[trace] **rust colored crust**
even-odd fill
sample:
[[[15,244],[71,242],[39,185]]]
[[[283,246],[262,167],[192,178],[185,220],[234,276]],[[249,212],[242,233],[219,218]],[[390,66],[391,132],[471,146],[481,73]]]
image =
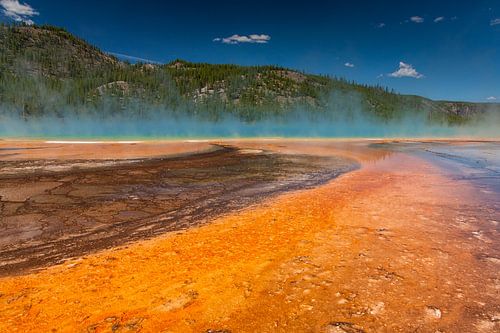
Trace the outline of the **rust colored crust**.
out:
[[[422,160],[402,154],[394,154],[376,163],[366,162],[364,167],[319,188],[282,195],[263,204],[217,220],[211,224],[83,258],[32,275],[0,279],[0,331],[83,332],[135,331],[148,332],[229,332],[498,332],[499,304],[498,249],[492,239],[496,231],[491,226],[498,214],[480,201],[474,188],[445,177],[440,170]]]

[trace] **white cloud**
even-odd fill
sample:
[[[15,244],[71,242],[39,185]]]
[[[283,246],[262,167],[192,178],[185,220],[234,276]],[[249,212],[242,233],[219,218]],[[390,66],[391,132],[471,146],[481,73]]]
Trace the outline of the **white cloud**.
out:
[[[408,64],[401,61],[399,64],[399,69],[394,72],[389,74],[390,77],[394,77],[398,78],[407,77],[415,78],[419,79],[424,77],[425,76],[421,74],[416,71],[411,64]]]
[[[253,40],[258,42],[260,41],[267,42],[272,38],[268,35],[262,34],[252,34],[248,36]]]
[[[213,39],[214,42],[220,42],[226,44],[252,43],[256,43],[261,44],[268,43],[271,38],[269,35],[263,34],[259,34],[241,35],[235,34],[229,37],[221,38],[218,37]]]
[[[355,66],[355,65],[349,62],[347,62],[343,65],[350,68],[354,68]]]
[[[0,0],[0,6],[2,7],[2,11],[4,15],[12,19],[17,22],[23,22],[30,25],[34,23],[31,19],[33,16],[40,15],[37,11],[27,3],[20,3],[19,0]]]
[[[494,101],[498,99],[497,98],[493,96],[489,96],[491,97],[487,97],[486,100],[490,101]]]
[[[495,18],[497,19],[492,19],[490,22],[490,26],[500,25],[500,18]]]
[[[380,23],[379,23],[375,26],[378,28],[382,28],[386,26],[386,24],[382,22]]]
[[[419,16],[413,16],[409,18],[411,19],[410,20],[415,23],[422,23],[424,22],[424,18],[423,18]]]
[[[436,17],[434,20],[435,23],[437,23],[445,20],[445,17],[441,16],[440,17]]]

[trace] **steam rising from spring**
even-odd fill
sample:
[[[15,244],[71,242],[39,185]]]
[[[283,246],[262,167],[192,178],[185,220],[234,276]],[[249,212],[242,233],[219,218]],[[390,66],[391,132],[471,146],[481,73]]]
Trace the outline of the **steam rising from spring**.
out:
[[[80,116],[70,116],[63,118],[48,116],[26,120],[16,116],[0,116],[0,136],[4,137],[43,138],[122,138],[193,138],[236,137],[456,137],[460,136],[473,137],[499,137],[499,118],[491,116],[483,121],[464,125],[438,125],[429,123],[423,118],[418,116],[412,117],[408,116],[392,121],[384,121],[358,116],[350,119],[310,118],[296,112],[288,119],[279,118],[250,122],[246,122],[236,118],[228,116],[217,121],[210,121],[191,116],[173,116],[157,115],[143,119],[116,116],[102,119]]]
[[[356,94],[332,94],[325,110],[317,111],[304,106],[277,115],[267,116],[261,120],[244,120],[237,116],[221,110],[218,114],[223,115],[216,120],[210,120],[195,111],[186,109],[173,110],[139,104],[135,112],[113,113],[105,102],[97,109],[84,112],[67,107],[61,107],[49,115],[25,117],[19,110],[0,105],[0,137],[25,138],[135,138],[147,139],[174,138],[182,139],[187,138],[262,137],[322,137],[326,138],[377,137],[500,137],[500,113],[496,108],[462,125],[453,125],[443,122],[430,121],[428,111],[412,112],[401,110],[393,120],[385,120],[363,110],[361,99]]]

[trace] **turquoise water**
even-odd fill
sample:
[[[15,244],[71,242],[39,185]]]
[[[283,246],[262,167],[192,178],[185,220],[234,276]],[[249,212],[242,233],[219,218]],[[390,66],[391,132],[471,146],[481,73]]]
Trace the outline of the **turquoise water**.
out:
[[[74,119],[70,120],[52,119],[47,118],[28,121],[16,119],[5,120],[0,118],[0,138],[64,139],[148,140],[163,139],[199,139],[265,137],[310,138],[354,138],[407,137],[455,137],[466,136],[470,137],[499,136],[498,127],[494,123],[491,128],[482,125],[481,129],[456,126],[439,126],[406,121],[388,123],[363,121],[351,122],[343,122],[295,120],[286,122],[266,121],[248,123],[235,120],[227,120],[216,122],[193,121],[188,119],[180,120],[169,120],[165,119],[149,120],[96,120]]]

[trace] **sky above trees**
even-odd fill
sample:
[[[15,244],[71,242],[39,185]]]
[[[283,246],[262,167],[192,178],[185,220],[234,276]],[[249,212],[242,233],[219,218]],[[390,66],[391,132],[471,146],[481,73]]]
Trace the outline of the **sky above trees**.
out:
[[[102,49],[128,61],[168,62],[177,58],[198,62],[256,65],[269,64],[289,67],[313,73],[341,76],[355,82],[388,86],[402,93],[421,95],[435,99],[482,101],[500,101],[500,2],[492,0],[466,1],[310,1],[298,3],[290,1],[196,1],[162,2],[145,0],[141,1],[124,1],[0,0],[0,22],[23,22],[29,24],[49,24],[63,27]]]

